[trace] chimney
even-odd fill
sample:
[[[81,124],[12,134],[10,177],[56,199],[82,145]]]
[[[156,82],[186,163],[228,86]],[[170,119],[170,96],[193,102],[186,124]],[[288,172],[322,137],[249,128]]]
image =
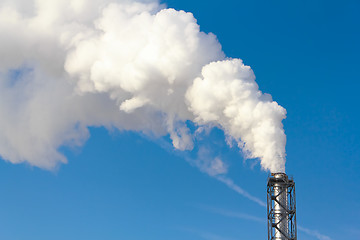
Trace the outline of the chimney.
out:
[[[267,207],[268,229],[268,240],[297,240],[296,221],[296,212],[295,189],[295,183],[293,179],[288,177],[285,173],[271,173],[271,175],[268,179],[267,188]]]

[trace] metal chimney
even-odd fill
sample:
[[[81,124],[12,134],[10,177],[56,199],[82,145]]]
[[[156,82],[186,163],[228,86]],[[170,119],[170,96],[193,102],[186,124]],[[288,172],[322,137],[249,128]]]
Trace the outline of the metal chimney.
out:
[[[267,190],[267,197],[268,231],[268,240],[297,240],[296,221],[296,213],[295,190],[295,182],[284,173],[272,173],[268,179]]]

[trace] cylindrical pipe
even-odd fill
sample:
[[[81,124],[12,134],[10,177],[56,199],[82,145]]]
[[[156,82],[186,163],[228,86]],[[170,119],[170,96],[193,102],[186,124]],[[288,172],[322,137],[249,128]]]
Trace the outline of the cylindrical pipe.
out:
[[[284,236],[288,236],[288,222],[286,208],[287,210],[287,189],[285,185],[281,183],[286,181],[288,176],[284,173],[275,173],[273,176],[279,180],[285,180],[283,181],[277,181],[274,185],[274,194],[275,198],[274,205],[274,215],[275,223],[278,229],[275,229],[274,239],[279,240],[284,240],[288,239]]]

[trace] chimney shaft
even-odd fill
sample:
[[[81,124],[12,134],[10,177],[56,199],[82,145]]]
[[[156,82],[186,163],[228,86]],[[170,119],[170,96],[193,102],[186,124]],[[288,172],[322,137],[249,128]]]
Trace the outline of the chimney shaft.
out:
[[[285,173],[272,173],[268,180],[267,191],[268,224],[268,240],[297,240],[296,227],[296,215],[295,192],[295,184],[293,179],[289,179]]]

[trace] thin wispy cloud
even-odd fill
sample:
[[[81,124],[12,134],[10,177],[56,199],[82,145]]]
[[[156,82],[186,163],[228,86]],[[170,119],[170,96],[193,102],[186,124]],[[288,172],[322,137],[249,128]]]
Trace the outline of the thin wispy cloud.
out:
[[[202,205],[200,208],[209,212],[210,212],[221,215],[222,216],[239,219],[247,220],[264,224],[266,224],[266,220],[263,218],[255,216],[250,214],[239,212],[227,210],[225,209]],[[298,226],[298,230],[310,236],[314,237],[319,240],[331,240],[333,239],[328,236],[320,233],[319,231],[306,228],[299,225]]]
[[[298,230],[299,230],[311,236],[315,237],[320,240],[332,240],[332,238],[330,238],[330,237],[320,233],[316,230],[312,230],[307,228],[301,227],[303,226],[298,226]]]
[[[190,233],[195,235],[199,237],[204,240],[238,240],[238,239],[227,237],[217,234],[206,231],[201,230],[193,228],[185,227],[180,227],[179,229],[182,231]]]
[[[232,211],[220,208],[218,208],[210,206],[203,205],[199,207],[206,211],[217,214],[227,217],[235,218],[240,219],[248,220],[257,222],[265,224],[266,222],[263,217],[258,217],[250,214],[239,212]]]
[[[219,181],[223,183],[229,188],[233,190],[239,194],[252,201],[263,207],[266,207],[266,203],[260,199],[254,196],[248,192],[238,185],[234,183],[234,181],[225,175],[228,173],[228,164],[222,160],[219,156],[214,157],[209,148],[202,146],[199,150],[196,158],[192,158],[183,153],[183,157],[193,166],[197,167],[201,171],[205,173]]]
[[[252,201],[263,207],[266,207],[266,203],[258,198],[252,195],[246,191],[238,185],[233,182],[234,181],[229,178],[221,175],[222,176],[216,176],[215,178],[226,185],[228,187],[238,193]]]
[[[200,233],[199,236],[203,238],[205,240],[237,240],[237,239],[225,237],[215,234],[211,233],[203,232],[204,233]]]

